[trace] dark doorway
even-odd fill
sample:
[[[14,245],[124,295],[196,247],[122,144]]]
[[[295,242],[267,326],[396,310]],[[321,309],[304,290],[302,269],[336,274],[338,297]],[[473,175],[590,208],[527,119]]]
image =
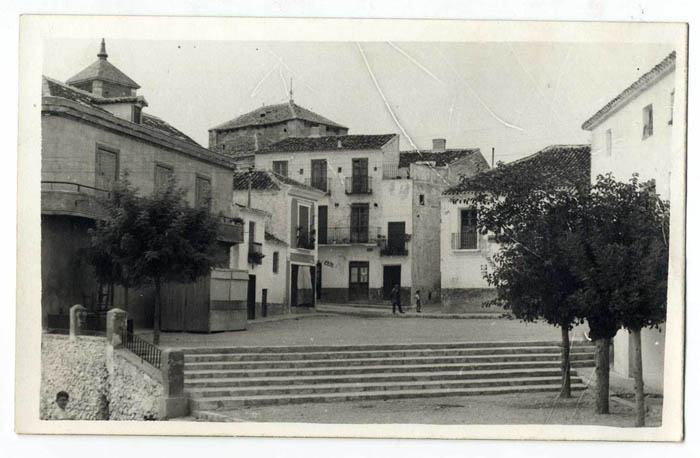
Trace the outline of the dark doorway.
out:
[[[405,250],[405,243],[406,238],[405,235],[405,222],[389,222],[388,225],[387,244],[387,248],[390,254],[402,254]]]
[[[391,300],[391,292],[394,285],[396,284],[401,285],[401,266],[384,266],[383,271],[383,300]]]
[[[319,300],[322,298],[322,265],[319,261],[316,266],[316,299]]]
[[[256,289],[256,275],[249,275],[249,278],[247,294],[247,318],[250,320],[254,320],[256,317],[255,305]]]
[[[317,222],[318,230],[318,244],[327,244],[328,220],[328,206],[318,206],[318,224]]]
[[[369,298],[369,262],[362,261],[362,262],[357,261],[349,262],[349,280],[348,295],[350,301],[367,301]]]
[[[291,264],[291,276],[290,280],[291,286],[291,306],[298,306],[298,274],[299,266],[295,264]]]

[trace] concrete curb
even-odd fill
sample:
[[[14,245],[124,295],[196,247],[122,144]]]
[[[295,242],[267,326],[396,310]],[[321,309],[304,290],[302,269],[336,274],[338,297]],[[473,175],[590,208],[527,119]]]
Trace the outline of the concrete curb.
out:
[[[394,314],[389,310],[364,309],[359,307],[350,307],[346,308],[321,306],[316,308],[321,312],[326,314],[355,316],[368,317],[388,317],[403,318],[438,319],[509,319],[499,314],[478,314],[474,313],[470,314],[427,313],[407,312],[403,314]]]

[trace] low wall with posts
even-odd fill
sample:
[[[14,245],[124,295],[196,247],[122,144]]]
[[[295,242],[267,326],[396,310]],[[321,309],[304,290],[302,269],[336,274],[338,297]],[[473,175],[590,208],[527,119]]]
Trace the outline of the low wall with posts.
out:
[[[129,333],[126,325],[127,313],[116,308],[107,313],[106,331],[104,336],[89,336],[84,328],[85,309],[80,304],[71,308],[71,323],[69,335],[44,334],[42,338],[42,371],[40,413],[40,419],[111,420],[159,420],[187,415],[188,404],[183,392],[184,382],[184,357],[181,351],[161,350]],[[56,394],[63,391],[69,394],[69,400],[64,413],[56,406]]]

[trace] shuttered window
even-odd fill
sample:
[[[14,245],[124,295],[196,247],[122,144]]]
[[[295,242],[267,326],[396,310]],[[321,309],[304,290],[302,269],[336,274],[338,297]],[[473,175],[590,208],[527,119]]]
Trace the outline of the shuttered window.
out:
[[[98,146],[96,158],[96,186],[98,189],[111,190],[118,177],[118,153]]]
[[[195,191],[195,204],[197,208],[203,208],[211,211],[211,180],[207,178],[198,175],[196,176]]]

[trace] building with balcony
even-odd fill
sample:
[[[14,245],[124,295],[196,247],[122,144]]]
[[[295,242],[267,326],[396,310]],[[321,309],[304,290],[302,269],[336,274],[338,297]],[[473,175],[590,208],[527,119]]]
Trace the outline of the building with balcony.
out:
[[[682,71],[676,71],[676,55],[675,50],[613,98],[583,123],[582,128],[591,132],[591,180],[595,181],[597,175],[611,172],[617,180],[627,180],[636,172],[641,180],[654,180],[656,191],[662,199],[671,200],[673,183],[683,179],[685,171],[683,166],[685,129],[685,122],[673,122],[685,118],[685,83],[687,75]],[[654,329],[641,329],[644,386],[656,392],[663,392],[665,329],[662,324],[660,332]],[[627,377],[631,376],[633,367],[630,333],[621,329],[614,338],[613,370],[618,374]],[[685,62],[680,62],[678,67],[685,68]]]
[[[243,240],[242,227],[232,213],[231,202],[235,165],[230,158],[203,148],[182,132],[161,119],[144,111],[148,105],[145,99],[135,93],[140,86],[109,62],[103,40],[97,61],[64,83],[45,76],[42,80],[42,136],[41,205],[42,253],[42,320],[45,327],[50,315],[66,314],[73,304],[82,304],[88,308],[101,310],[115,306],[124,307],[124,289],[97,283],[82,251],[88,244],[88,230],[104,215],[97,198],[107,194],[116,180],[126,171],[133,186],[144,194],[149,194],[173,175],[187,192],[186,197],[191,205],[205,205],[220,219],[218,240],[217,267],[212,275],[195,284],[185,286],[169,285],[172,295],[163,307],[163,329],[208,331],[222,329],[221,324],[232,320],[238,306],[245,303],[245,287],[229,269],[229,248]],[[153,294],[151,288],[142,288],[137,291],[130,291],[128,311],[136,326],[152,326]]]
[[[442,306],[445,311],[456,312],[501,312],[500,308],[482,309],[484,302],[495,297],[495,290],[487,282],[483,276],[492,269],[492,256],[500,249],[492,235],[478,233],[477,228],[477,211],[469,201],[478,192],[488,191],[488,186],[498,169],[492,169],[466,179],[444,191],[440,199],[440,261]],[[540,177],[542,182],[547,181],[561,187],[580,186],[588,183],[591,166],[589,145],[555,145],[546,148],[535,154],[505,165],[516,169],[519,174]]]
[[[462,165],[456,165],[454,171],[448,168],[452,162],[469,163],[462,168],[472,168],[472,162],[488,168],[479,151],[473,149],[456,152],[424,152],[428,160],[420,161],[422,152],[400,153],[398,135],[340,135],[312,137],[290,137],[255,152],[255,167],[297,180],[323,192],[318,202],[317,233],[318,252],[317,279],[319,285],[317,296],[320,301],[337,303],[360,302],[382,303],[389,300],[389,294],[395,284],[400,285],[403,303],[409,304],[413,293],[420,289],[425,300],[438,301],[440,296],[439,241],[435,236],[439,231],[439,198],[441,191],[451,184],[447,179],[458,177],[457,170]],[[472,175],[480,169],[463,172]]]
[[[248,268],[249,274],[248,319],[260,317],[300,311],[299,307],[313,307],[316,300],[317,242],[317,202],[327,194],[323,191],[271,171],[252,169],[235,173],[233,183],[233,200],[235,209],[244,221],[247,242],[233,248],[232,259],[237,268]]]

